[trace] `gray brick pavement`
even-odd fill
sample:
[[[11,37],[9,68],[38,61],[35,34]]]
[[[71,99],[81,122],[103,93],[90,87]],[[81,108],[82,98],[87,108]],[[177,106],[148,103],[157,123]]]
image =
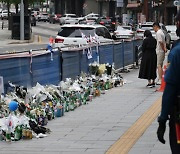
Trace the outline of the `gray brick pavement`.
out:
[[[111,90],[107,91],[105,95],[101,95],[100,97],[95,99],[87,105],[82,106],[75,110],[68,113],[65,113],[64,117],[53,120],[48,123],[48,127],[52,130],[52,133],[48,135],[48,137],[41,139],[34,139],[26,141],[21,140],[21,141],[9,143],[2,142],[0,145],[0,149],[1,153],[8,154],[14,153],[23,154],[37,154],[74,154],[78,153],[79,154],[83,153],[87,154],[91,153],[96,154],[101,154],[105,153],[108,148],[119,139],[122,134],[154,103],[163,93],[154,92],[155,88],[150,89],[145,87],[146,81],[137,78],[138,70],[134,70],[129,73],[123,75],[126,80],[131,82],[128,82],[122,87],[115,88]],[[134,154],[140,154],[138,153],[146,154],[150,153],[153,154],[162,152],[167,153],[169,152],[169,147],[167,143],[164,147],[157,141],[156,134],[157,124],[155,121],[147,130],[141,138],[137,142],[133,147],[129,153]]]

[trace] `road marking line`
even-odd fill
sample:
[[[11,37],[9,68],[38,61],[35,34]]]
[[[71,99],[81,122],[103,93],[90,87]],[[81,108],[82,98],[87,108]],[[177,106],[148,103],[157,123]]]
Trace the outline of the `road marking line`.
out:
[[[159,98],[158,100],[154,102],[154,104],[150,107],[149,107],[147,111],[143,113],[143,114],[128,130],[120,137],[118,141],[117,141],[110,147],[106,153],[107,154],[127,154],[129,151],[140,137],[141,137],[146,130],[152,123],[157,117],[160,112],[161,108],[161,104],[162,98]]]

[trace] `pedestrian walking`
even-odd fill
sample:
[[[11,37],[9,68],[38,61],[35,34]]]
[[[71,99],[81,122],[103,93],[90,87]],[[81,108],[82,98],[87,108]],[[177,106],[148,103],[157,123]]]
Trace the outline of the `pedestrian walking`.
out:
[[[153,25],[153,28],[156,33],[157,46],[156,46],[157,62],[158,77],[158,81],[155,83],[158,85],[162,84],[161,83],[163,71],[162,66],[163,68],[163,64],[165,57],[165,53],[167,52],[166,45],[165,36],[163,32],[160,27],[159,23],[157,22],[156,21]]]
[[[180,107],[179,109],[180,103],[180,42],[178,42],[172,49],[169,55],[171,57],[170,60],[170,64],[166,72],[165,76],[166,86],[163,94],[162,101],[161,115],[158,118],[159,126],[157,132],[157,136],[160,142],[164,143],[165,145],[164,135],[166,128],[166,123],[168,119],[169,121],[169,137],[172,154],[179,154],[180,152],[180,142],[177,141],[178,134],[176,132],[176,122],[179,126],[180,124],[180,115],[179,117],[180,111]],[[177,36],[179,36],[180,38],[180,11],[176,17],[177,27],[177,32],[176,30]]]
[[[156,75],[157,63],[156,46],[157,43],[155,38],[153,37],[151,32],[148,30],[147,29],[144,33],[144,35],[145,39],[143,40],[142,49],[142,58],[140,68],[139,75],[138,77],[142,79],[147,79],[148,81],[147,87],[155,87],[155,80],[157,76]]]

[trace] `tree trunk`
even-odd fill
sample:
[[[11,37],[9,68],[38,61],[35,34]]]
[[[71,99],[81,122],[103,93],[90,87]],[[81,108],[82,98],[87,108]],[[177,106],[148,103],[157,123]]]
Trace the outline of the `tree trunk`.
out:
[[[18,12],[18,4],[15,4],[16,15]]]
[[[23,0],[24,4],[24,11],[25,15],[28,15],[28,12],[29,0]]]
[[[49,3],[48,5],[48,0],[47,0],[46,9],[46,14],[47,12],[48,7]]]
[[[7,7],[8,13],[8,17],[9,19],[10,11],[10,4],[9,0],[7,0]]]

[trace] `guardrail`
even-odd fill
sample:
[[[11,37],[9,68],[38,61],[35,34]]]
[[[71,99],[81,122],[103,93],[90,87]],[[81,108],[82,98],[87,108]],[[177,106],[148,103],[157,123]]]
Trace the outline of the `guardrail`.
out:
[[[9,91],[8,90],[8,80],[16,84],[21,85],[27,87],[33,87],[38,82],[43,85],[52,84],[56,85],[62,80],[66,78],[74,78],[82,72],[89,73],[89,64],[95,61],[99,62],[101,64],[105,63],[114,64],[116,69],[124,68],[125,66],[133,64],[134,65],[140,57],[137,56],[138,52],[135,50],[137,46],[141,46],[142,40],[132,40],[134,41],[122,42],[115,42],[110,44],[106,44],[97,46],[93,46],[73,48],[61,48],[63,49],[55,48],[50,52],[45,49],[26,51],[18,53],[4,54],[0,54],[0,76],[2,76],[4,81],[5,92]]]

